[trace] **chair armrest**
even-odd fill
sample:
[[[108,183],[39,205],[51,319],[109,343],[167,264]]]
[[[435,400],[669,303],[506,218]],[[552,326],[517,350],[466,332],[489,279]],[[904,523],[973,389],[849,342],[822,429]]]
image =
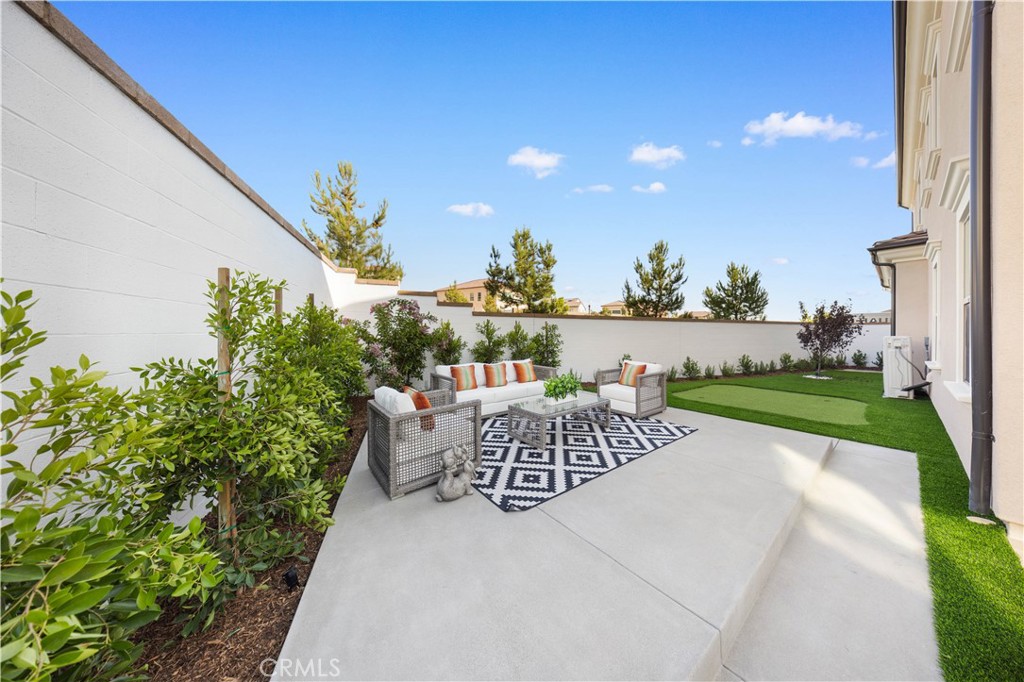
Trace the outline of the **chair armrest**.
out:
[[[557,376],[557,369],[553,367],[534,364],[534,367],[537,378],[542,381]]]
[[[429,378],[430,390],[448,390],[451,396],[451,403],[455,402],[456,383],[453,377],[449,376],[445,376],[437,373],[430,373]]]
[[[445,388],[434,390],[426,390],[422,392],[430,402],[432,408],[440,406],[450,405],[454,403],[452,392]]]
[[[662,384],[666,383],[667,372],[662,371],[661,372],[647,373],[643,374],[638,377],[638,386],[644,386]]]
[[[595,370],[595,383],[599,386],[616,382],[621,373],[621,369],[607,369],[603,370]]]

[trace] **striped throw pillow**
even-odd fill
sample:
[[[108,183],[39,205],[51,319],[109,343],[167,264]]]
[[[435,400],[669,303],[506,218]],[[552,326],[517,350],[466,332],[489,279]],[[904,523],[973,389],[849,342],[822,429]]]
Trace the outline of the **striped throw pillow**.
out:
[[[485,377],[486,386],[490,388],[503,386],[507,385],[506,368],[505,363],[499,363],[495,364],[488,364],[484,365]]]
[[[646,364],[636,364],[627,362],[623,365],[618,382],[619,384],[636,388],[638,377],[644,373],[646,369]]]
[[[406,386],[403,391],[412,398],[413,403],[417,410],[426,410],[432,407],[429,399],[425,394],[410,387]],[[420,418],[420,425],[422,430],[431,431],[435,429],[436,423],[434,415],[428,415]]]
[[[519,362],[513,363],[517,377],[518,383],[523,383],[537,381],[537,377],[532,360],[524,362]]]
[[[456,391],[461,391],[474,389],[478,388],[475,371],[475,365],[471,364],[460,366],[451,366],[450,371],[452,376],[455,380],[456,384]]]

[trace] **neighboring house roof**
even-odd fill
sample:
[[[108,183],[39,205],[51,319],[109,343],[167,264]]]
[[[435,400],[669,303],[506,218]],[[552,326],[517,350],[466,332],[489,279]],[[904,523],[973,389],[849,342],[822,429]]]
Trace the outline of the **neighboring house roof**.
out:
[[[601,305],[602,308],[611,307],[621,307],[625,306],[624,301],[618,300],[620,301],[615,301]]]
[[[566,300],[567,305],[572,306],[579,306],[583,304],[581,299],[577,298],[572,298]]]
[[[458,290],[480,288],[484,287],[488,279],[485,278],[481,279],[476,279],[456,284],[455,287]],[[448,285],[434,290],[437,292],[443,292],[448,290],[452,286]]]

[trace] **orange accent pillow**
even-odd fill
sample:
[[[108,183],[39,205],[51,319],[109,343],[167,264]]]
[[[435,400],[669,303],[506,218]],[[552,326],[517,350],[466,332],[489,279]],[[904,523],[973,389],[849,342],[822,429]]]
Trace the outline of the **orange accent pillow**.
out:
[[[537,381],[537,377],[532,360],[525,362],[517,362],[513,363],[514,368],[517,376],[517,381],[520,383],[525,383],[535,381]]]
[[[403,391],[412,398],[413,403],[417,410],[426,410],[432,408],[429,398],[423,393],[408,386],[406,386]],[[436,423],[434,415],[428,415],[420,418],[421,429],[429,431],[435,430]]]
[[[470,364],[463,366],[454,366],[450,368],[450,372],[456,383],[456,391],[461,391],[474,389],[478,388],[475,372],[475,365]]]
[[[637,364],[625,362],[621,371],[618,383],[625,386],[633,387],[637,387],[637,381],[639,376],[645,373],[646,369],[646,364]]]
[[[499,387],[507,385],[506,368],[505,364],[502,362],[497,364],[485,364],[484,368],[486,384],[487,387]]]

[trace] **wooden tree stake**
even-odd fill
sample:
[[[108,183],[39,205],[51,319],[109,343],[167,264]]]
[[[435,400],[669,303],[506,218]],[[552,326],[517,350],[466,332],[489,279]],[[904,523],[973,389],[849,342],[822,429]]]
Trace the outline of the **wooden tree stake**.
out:
[[[218,501],[219,532],[221,539],[231,545],[237,562],[238,558],[236,516],[234,504],[236,482],[233,477],[222,481]],[[222,324],[218,330],[217,378],[218,382],[219,400],[223,405],[230,399],[232,392],[231,361],[231,351],[230,344]],[[231,273],[229,268],[218,268],[218,281],[217,304],[222,320],[230,319],[230,303],[229,296],[231,281]]]
[[[283,315],[283,291],[282,287],[275,287],[274,293],[275,299],[275,316],[279,321]]]
[[[308,302],[310,306],[314,306],[315,304],[315,298],[313,293],[309,293],[308,296]]]

